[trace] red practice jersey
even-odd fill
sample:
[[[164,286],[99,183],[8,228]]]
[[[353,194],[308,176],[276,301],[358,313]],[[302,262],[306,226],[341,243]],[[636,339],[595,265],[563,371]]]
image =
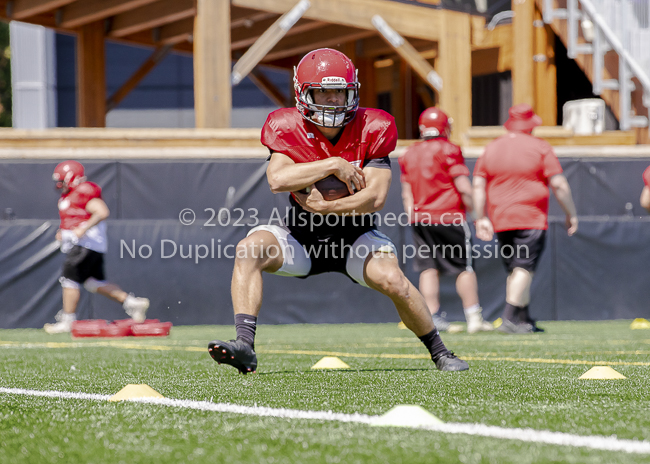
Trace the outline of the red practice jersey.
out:
[[[64,230],[70,230],[74,229],[91,217],[91,214],[86,211],[86,206],[90,200],[97,198],[101,198],[101,189],[97,184],[90,182],[84,182],[67,193],[62,195],[58,203],[58,207],[61,220],[61,224],[60,228]]]
[[[647,168],[646,168],[643,174],[643,178],[644,182],[645,185],[650,187],[650,166]]]
[[[341,136],[335,146],[319,131],[316,125],[306,121],[296,108],[283,108],[270,113],[262,130],[261,143],[273,151],[287,155],[296,163],[310,162],[338,156],[359,167],[363,167],[368,160],[386,157],[395,149],[397,140],[397,130],[392,116],[382,110],[366,108],[360,108],[353,120],[343,127]]]
[[[414,215],[411,219],[411,223],[451,223],[458,214],[464,215],[465,207],[454,184],[454,179],[462,175],[469,176],[469,171],[465,164],[460,147],[443,138],[438,138],[416,143],[408,148],[403,156],[399,159],[402,181],[410,184],[413,195],[414,205]],[[446,214],[450,216],[440,218]]]
[[[518,132],[510,132],[489,143],[483,155],[479,158],[474,170],[474,176],[486,178],[486,185],[488,213],[496,232],[521,229],[536,229],[545,230],[549,227],[547,219],[548,213],[549,193],[548,184],[550,177],[564,172],[551,146],[545,141],[534,136]]]

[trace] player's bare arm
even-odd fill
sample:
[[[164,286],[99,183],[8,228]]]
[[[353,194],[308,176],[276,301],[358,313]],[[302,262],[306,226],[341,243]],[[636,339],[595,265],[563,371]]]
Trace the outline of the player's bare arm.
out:
[[[560,206],[565,213],[566,217],[566,223],[567,231],[569,236],[574,235],[578,228],[578,221],[577,214],[569,184],[566,178],[563,174],[558,174],[550,178],[549,184],[553,192],[557,199]]]
[[[640,201],[640,205],[650,213],[650,189],[648,186],[644,186],[644,187],[641,194]]]
[[[362,189],[366,188],[366,183],[364,171],[339,157],[335,157],[306,163],[296,163],[288,156],[281,153],[273,153],[267,169],[267,179],[272,193],[287,192],[295,192],[301,190],[330,175],[334,175],[347,185],[351,194]]]
[[[472,185],[470,181],[468,176],[461,175],[454,178],[454,186],[461,196],[461,200],[465,207],[466,212],[470,217],[474,217],[474,203],[472,197]]]
[[[93,198],[86,204],[86,211],[91,214],[91,217],[74,230],[75,233],[79,239],[92,227],[98,224],[109,217],[110,211],[105,202],[99,198]]]
[[[485,214],[486,194],[486,179],[476,175],[473,179],[473,202],[476,218],[476,234],[479,239],[485,241],[491,241],[493,237],[494,231],[492,223]]]
[[[401,181],[402,193],[402,199],[404,210],[408,215],[409,218],[411,218],[413,214],[414,200],[411,184],[407,182]]]
[[[332,213],[340,215],[345,214],[363,214],[376,212],[383,209],[388,193],[391,184],[392,174],[390,169],[366,167],[364,170],[366,182],[366,187],[352,195],[332,201],[326,201],[316,188],[312,188],[309,194],[294,193],[297,200],[302,207],[308,211],[315,213],[326,214]]]

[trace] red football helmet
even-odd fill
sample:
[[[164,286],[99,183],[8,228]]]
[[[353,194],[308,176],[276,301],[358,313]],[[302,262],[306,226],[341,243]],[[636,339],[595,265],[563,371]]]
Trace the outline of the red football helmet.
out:
[[[76,161],[68,160],[57,165],[52,176],[53,179],[56,183],[56,188],[61,189],[65,187],[70,188],[74,188],[86,180],[83,164]]]
[[[294,86],[296,98],[296,106],[304,118],[320,126],[327,127],[341,127],[353,120],[359,105],[359,84],[356,70],[351,60],[344,54],[336,50],[324,48],[315,50],[304,56],[294,71]],[[315,105],[312,91],[315,89],[346,89],[346,106]]]
[[[443,137],[448,138],[452,130],[451,126],[454,121],[446,115],[443,111],[436,107],[431,107],[422,112],[419,119],[419,129],[422,138]]]

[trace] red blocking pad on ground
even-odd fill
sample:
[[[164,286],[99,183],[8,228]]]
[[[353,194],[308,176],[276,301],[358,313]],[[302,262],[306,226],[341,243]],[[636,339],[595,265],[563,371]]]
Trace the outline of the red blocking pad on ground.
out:
[[[148,336],[168,336],[172,326],[172,322],[161,322],[157,319],[148,319],[141,323],[136,323],[131,319],[117,320],[110,322],[100,319],[80,320],[73,322],[71,332],[73,337],[77,338],[88,337],[105,337]]]

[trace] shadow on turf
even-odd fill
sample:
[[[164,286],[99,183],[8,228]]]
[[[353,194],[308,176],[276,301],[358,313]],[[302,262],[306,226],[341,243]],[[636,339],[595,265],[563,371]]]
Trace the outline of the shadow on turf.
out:
[[[256,375],[264,375],[287,374],[296,373],[307,374],[305,373],[314,374],[318,374],[322,372],[352,373],[365,372],[391,372],[410,371],[408,372],[417,371],[427,371],[431,370],[436,371],[435,366],[433,369],[429,368],[387,368],[381,369],[377,368],[367,369],[339,369],[305,370],[274,371],[268,372],[257,372]]]

